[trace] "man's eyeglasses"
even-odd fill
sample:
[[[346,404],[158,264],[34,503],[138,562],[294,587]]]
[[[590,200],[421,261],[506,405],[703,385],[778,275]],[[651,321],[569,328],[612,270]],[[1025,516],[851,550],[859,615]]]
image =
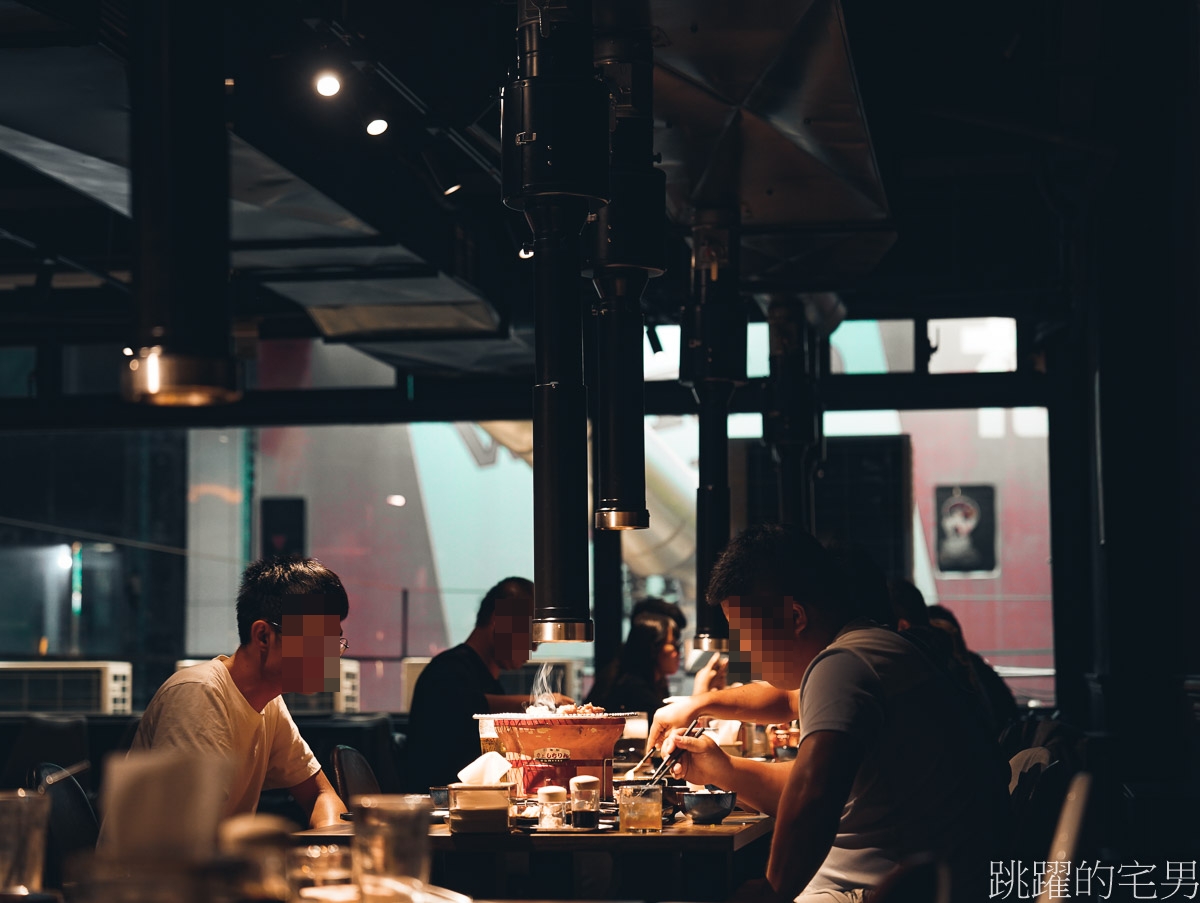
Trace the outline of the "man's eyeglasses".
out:
[[[339,637],[340,650],[338,655],[344,655],[349,647],[349,641],[343,637]],[[276,622],[266,622],[281,633],[282,633],[282,625]]]

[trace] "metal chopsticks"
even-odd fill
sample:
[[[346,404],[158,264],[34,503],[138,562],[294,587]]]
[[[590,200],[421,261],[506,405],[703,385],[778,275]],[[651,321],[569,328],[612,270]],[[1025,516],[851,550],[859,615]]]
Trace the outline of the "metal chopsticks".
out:
[[[649,787],[658,783],[668,776],[672,767],[677,763],[683,754],[683,750],[677,749],[658,766],[642,787],[635,792],[634,796],[642,796]],[[703,728],[699,728],[699,718],[695,718],[689,725],[683,734],[688,737],[697,736],[703,733]]]

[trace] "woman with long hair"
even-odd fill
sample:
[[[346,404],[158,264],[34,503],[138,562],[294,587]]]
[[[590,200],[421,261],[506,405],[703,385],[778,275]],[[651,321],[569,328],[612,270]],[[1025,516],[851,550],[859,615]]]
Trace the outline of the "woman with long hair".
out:
[[[587,701],[600,705],[610,712],[647,712],[651,717],[670,693],[668,678],[679,670],[682,644],[675,621],[663,615],[644,613],[635,617],[617,661],[603,674],[598,677]]]

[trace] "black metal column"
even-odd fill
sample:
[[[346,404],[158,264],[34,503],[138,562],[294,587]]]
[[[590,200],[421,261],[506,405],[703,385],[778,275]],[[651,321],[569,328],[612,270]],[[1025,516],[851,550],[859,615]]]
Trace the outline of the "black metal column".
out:
[[[592,205],[607,201],[607,91],[593,76],[591,7],[587,0],[568,0],[551,8],[520,0],[518,7],[518,78],[503,91],[502,120],[503,197],[508,206],[524,211],[533,233],[536,298],[536,371],[534,395],[535,608],[532,639],[537,642],[591,641],[592,635],[589,604],[587,554],[587,401],[583,378],[580,234]]]
[[[681,346],[681,382],[691,386],[699,406],[699,485],[697,493],[697,544],[696,557],[697,625],[695,645],[704,650],[726,649],[729,627],[720,608],[705,604],[705,591],[712,566],[729,539],[730,514],[727,417],[734,387],[746,381],[746,319],[739,293],[739,217],[735,208],[699,212],[693,227],[692,297],[684,318]]]
[[[134,290],[139,305],[139,329],[135,355],[124,374],[126,398],[164,405],[197,405],[236,400],[239,394],[232,345],[228,281],[229,193],[229,160],[224,108],[223,28],[221,11],[202,4],[138,0],[133,19],[134,40],[131,56],[131,196],[136,235]]]

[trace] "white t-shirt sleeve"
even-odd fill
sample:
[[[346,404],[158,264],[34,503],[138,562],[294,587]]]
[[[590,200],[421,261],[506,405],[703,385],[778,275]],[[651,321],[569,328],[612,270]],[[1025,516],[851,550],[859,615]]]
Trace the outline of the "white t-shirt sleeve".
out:
[[[833,649],[824,653],[813,662],[805,676],[800,692],[800,721],[802,728],[801,740],[815,731],[828,730],[849,734],[864,744],[868,744],[879,735],[884,719],[883,690],[877,674],[862,658],[850,651]]]
[[[286,706],[281,699],[275,699],[270,705],[275,708],[271,720],[272,732],[268,768],[265,778],[264,789],[289,788],[301,783],[321,770],[320,764],[299,732]]]
[[[185,682],[163,689],[155,696],[153,710],[147,713],[150,731],[140,730],[134,748],[150,748],[154,750],[181,750],[189,754],[210,752],[226,757],[232,755],[234,746],[223,698],[214,686],[198,682]]]

